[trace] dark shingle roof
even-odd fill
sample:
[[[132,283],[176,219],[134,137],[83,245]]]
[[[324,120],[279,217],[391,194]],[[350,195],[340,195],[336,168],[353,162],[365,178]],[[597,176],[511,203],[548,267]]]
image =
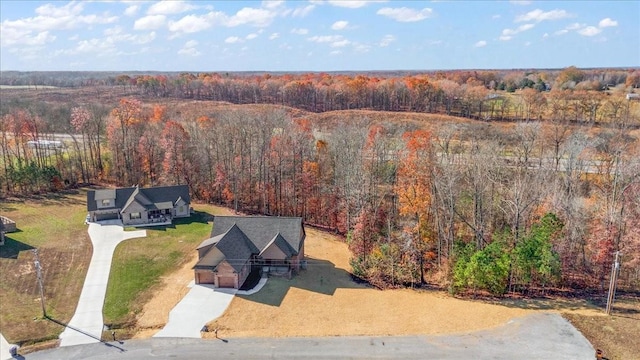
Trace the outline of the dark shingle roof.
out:
[[[305,236],[302,225],[302,219],[298,217],[278,217],[256,216],[215,216],[211,236],[212,237],[222,234],[235,225],[239,228],[259,251],[254,252],[258,255],[279,233],[294,252],[292,255],[298,254]],[[282,247],[277,244],[279,248],[284,251]]]
[[[284,239],[280,233],[278,233],[260,252],[260,256],[271,244],[275,243],[276,246],[284,253],[286,257],[290,257],[296,254],[297,252],[296,250],[292,248],[290,244]]]
[[[252,254],[260,252],[255,246],[239,228],[234,224],[222,237],[215,246],[225,257],[226,261],[233,267],[236,272],[239,272],[244,264],[251,258]]]
[[[169,186],[146,188],[131,187],[127,188],[121,188],[115,189],[115,205],[112,207],[102,209],[123,209],[136,197],[143,202],[148,201],[155,204],[159,203],[168,202],[174,203],[181,197],[186,203],[190,203],[189,189],[187,185],[177,185],[175,186]],[[93,211],[98,210],[96,203],[96,191],[92,190],[87,192],[87,211]]]

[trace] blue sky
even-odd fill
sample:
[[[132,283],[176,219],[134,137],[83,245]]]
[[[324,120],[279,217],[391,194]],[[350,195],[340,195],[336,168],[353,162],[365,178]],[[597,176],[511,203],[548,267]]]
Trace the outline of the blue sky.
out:
[[[105,71],[328,71],[545,68],[640,66],[640,1],[621,1],[331,1],[98,1],[21,1],[1,0],[0,5],[0,69],[29,71],[70,70]]]

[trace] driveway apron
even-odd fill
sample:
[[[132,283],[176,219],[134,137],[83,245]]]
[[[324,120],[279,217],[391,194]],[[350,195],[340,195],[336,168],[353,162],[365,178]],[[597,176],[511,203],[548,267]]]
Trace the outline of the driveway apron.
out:
[[[116,220],[89,224],[88,232],[93,246],[93,253],[79,301],[74,315],[65,329],[59,337],[61,339],[60,346],[69,346],[99,342],[103,331],[103,307],[113,254],[117,245],[124,240],[146,236],[146,230],[130,231],[124,231],[121,222]]]
[[[201,338],[200,332],[206,323],[215,319],[222,315],[232,300],[236,292],[236,289],[215,289],[210,285],[194,285],[191,289],[185,296],[170,312],[168,322],[165,327],[153,336],[154,337]]]

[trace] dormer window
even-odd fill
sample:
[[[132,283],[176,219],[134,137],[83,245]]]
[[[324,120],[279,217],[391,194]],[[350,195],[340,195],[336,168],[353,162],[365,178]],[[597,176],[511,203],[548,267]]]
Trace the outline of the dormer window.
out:
[[[110,199],[103,199],[102,202],[102,206],[109,206],[110,204]]]

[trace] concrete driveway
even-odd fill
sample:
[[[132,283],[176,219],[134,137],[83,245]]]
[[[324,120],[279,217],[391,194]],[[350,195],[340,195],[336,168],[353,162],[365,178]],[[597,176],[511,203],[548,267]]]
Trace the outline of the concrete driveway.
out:
[[[8,343],[4,337],[0,332],[0,360],[2,360],[13,359],[13,358],[10,352],[10,348],[12,345]]]
[[[61,341],[60,346],[69,346],[99,342],[102,334],[103,326],[103,317],[102,313],[113,253],[117,245],[124,240],[146,236],[146,230],[130,231],[124,231],[121,223],[118,219],[97,223],[89,223],[88,231],[93,247],[92,257],[75,313],[66,328],[59,337]]]
[[[165,327],[152,337],[194,338],[201,338],[200,331],[206,323],[217,318],[223,314],[232,300],[237,290],[233,289],[214,289],[213,285],[192,285],[191,289],[185,296],[171,311],[169,315],[169,319]]]

